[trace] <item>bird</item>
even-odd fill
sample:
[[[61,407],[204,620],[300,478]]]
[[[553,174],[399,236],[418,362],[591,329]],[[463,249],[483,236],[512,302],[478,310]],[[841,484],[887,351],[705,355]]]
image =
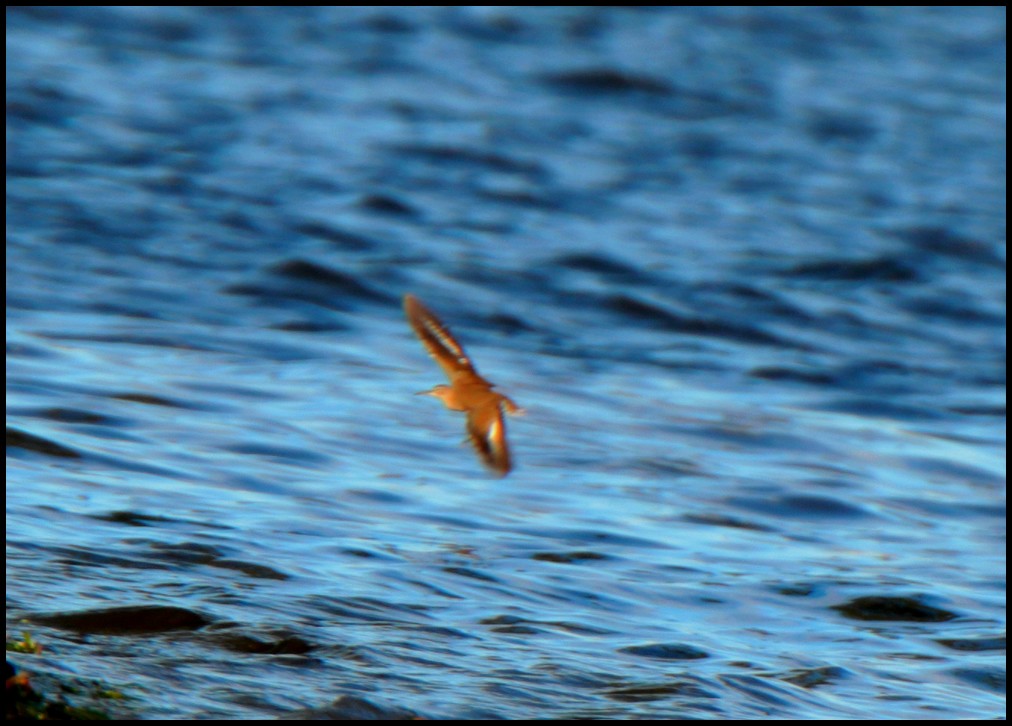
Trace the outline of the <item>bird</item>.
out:
[[[494,385],[477,372],[471,360],[443,322],[414,295],[406,294],[403,299],[403,308],[409,324],[428,352],[440,366],[449,380],[449,385],[441,384],[418,394],[436,396],[448,409],[467,413],[466,427],[469,438],[482,462],[500,476],[506,476],[512,469],[511,455],[506,436],[504,412],[512,415],[523,413],[522,409],[508,397],[494,390]]]

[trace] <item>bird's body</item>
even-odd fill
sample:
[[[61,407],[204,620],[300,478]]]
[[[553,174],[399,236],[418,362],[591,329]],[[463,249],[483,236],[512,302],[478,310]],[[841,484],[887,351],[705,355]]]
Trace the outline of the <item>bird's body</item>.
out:
[[[414,331],[430,354],[441,367],[449,380],[449,385],[438,385],[424,393],[439,398],[448,409],[467,413],[467,429],[469,437],[483,463],[502,476],[506,475],[512,468],[511,458],[505,432],[504,413],[516,414],[521,411],[512,400],[495,390],[491,383],[478,374],[463,348],[446,327],[420,300],[409,294],[404,297],[405,314]]]

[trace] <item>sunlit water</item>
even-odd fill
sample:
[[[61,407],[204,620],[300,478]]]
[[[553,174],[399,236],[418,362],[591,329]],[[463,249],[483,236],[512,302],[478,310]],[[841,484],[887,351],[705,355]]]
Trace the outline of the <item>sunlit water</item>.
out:
[[[267,718],[326,704],[345,693],[431,717],[991,718],[1005,715],[1005,10],[950,10],[33,10],[7,11],[7,634],[29,629],[46,650],[15,659],[21,668],[101,679],[122,688],[141,717]],[[445,318],[485,374],[527,410],[508,424],[518,469],[503,481],[489,476],[465,444],[462,418],[415,394],[441,378],[402,318],[400,296],[411,290]],[[143,604],[181,608],[198,624],[137,630],[75,625],[51,617]]]

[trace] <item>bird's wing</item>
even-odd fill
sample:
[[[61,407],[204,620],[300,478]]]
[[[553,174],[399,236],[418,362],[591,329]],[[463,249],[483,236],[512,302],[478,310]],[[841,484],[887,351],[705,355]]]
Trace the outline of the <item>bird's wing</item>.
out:
[[[463,348],[446,327],[419,299],[409,294],[404,296],[404,308],[406,316],[414,331],[429,353],[437,362],[451,381],[456,373],[463,371],[474,372],[474,367]]]
[[[508,474],[511,469],[511,459],[506,437],[504,417],[500,406],[496,404],[469,411],[467,418],[467,431],[472,444],[484,464],[502,476]]]

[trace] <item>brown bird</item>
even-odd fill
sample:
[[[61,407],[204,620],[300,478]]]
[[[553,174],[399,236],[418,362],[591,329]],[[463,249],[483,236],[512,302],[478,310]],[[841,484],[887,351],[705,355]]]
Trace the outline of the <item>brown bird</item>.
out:
[[[503,477],[511,471],[511,458],[507,442],[503,412],[516,415],[523,412],[511,399],[493,390],[494,386],[480,375],[460,344],[441,321],[416,297],[407,293],[404,298],[404,310],[410,325],[429,353],[441,367],[450,381],[450,385],[438,385],[428,391],[423,391],[418,395],[431,395],[441,400],[448,409],[467,413],[467,433],[482,462]]]

